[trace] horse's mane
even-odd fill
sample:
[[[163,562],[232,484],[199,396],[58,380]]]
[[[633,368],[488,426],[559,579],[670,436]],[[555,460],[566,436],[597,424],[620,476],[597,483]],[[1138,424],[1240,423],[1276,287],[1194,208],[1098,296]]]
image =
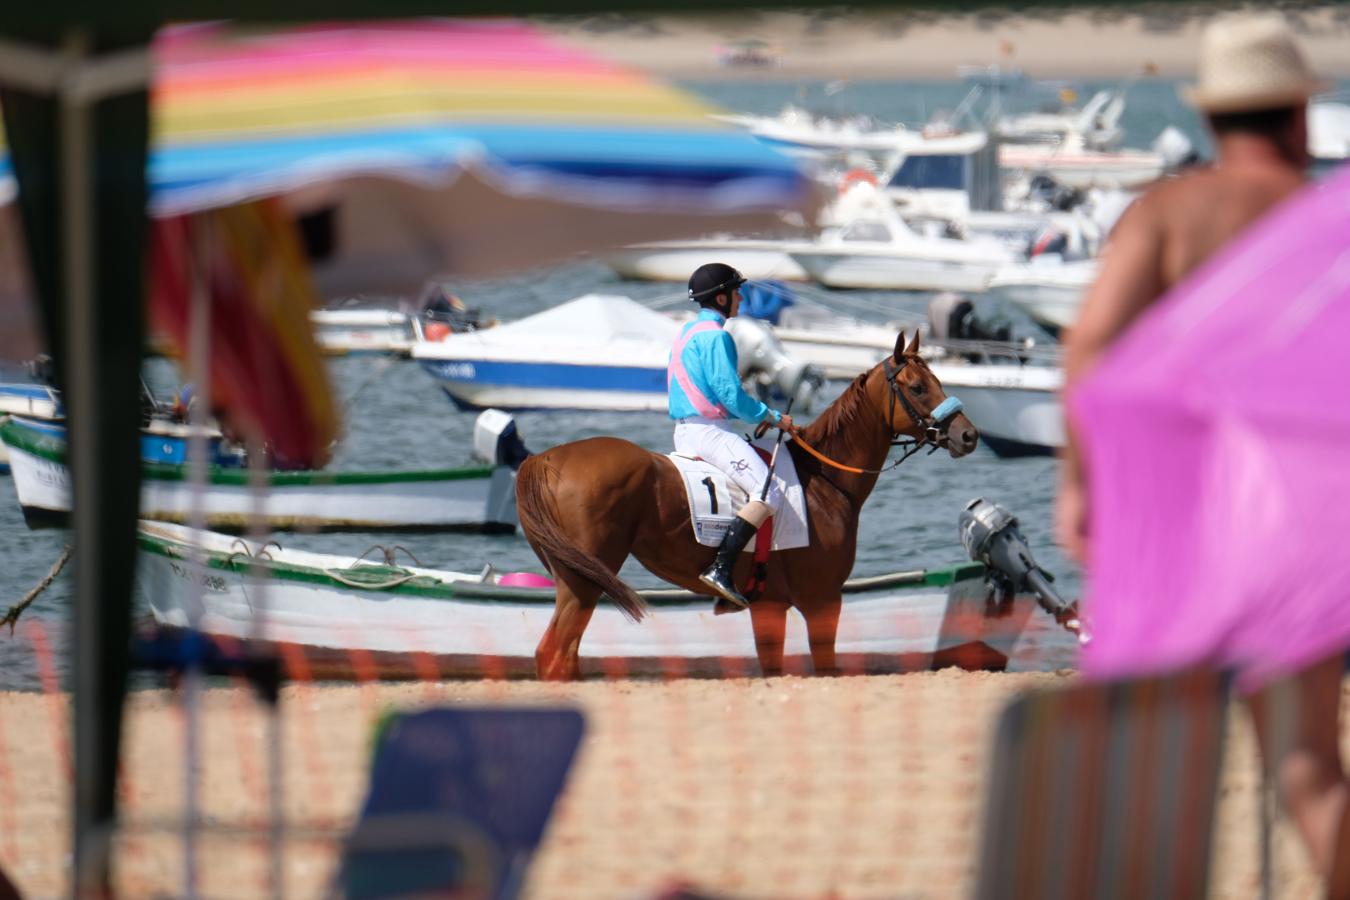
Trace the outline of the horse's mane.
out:
[[[841,440],[851,449],[860,432],[853,426],[861,420],[870,405],[866,394],[865,383],[871,370],[857,376],[849,386],[812,424],[819,429],[817,440],[823,442]]]

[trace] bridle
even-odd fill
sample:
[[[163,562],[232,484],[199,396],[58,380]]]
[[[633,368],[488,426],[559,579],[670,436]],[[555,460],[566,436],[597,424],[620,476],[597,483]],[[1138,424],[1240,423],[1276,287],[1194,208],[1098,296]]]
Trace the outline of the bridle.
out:
[[[890,401],[888,405],[887,422],[893,424],[895,404],[897,400],[920,432],[920,437],[901,439],[901,432],[892,432],[891,446],[905,448],[897,465],[927,445],[931,453],[950,444],[948,431],[952,421],[963,409],[963,405],[957,397],[949,396],[930,413],[926,415],[919,412],[907,395],[899,381],[899,375],[912,359],[904,355],[898,365],[892,364],[892,357],[883,359],[883,370],[890,393]]]
[[[920,413],[905,393],[898,377],[912,358],[904,356],[898,365],[893,364],[889,356],[883,362],[883,371],[889,390],[887,424],[893,423],[895,405],[897,400],[920,432],[920,437],[902,437],[902,433],[891,431],[890,446],[903,448],[901,457],[881,469],[868,469],[845,465],[827,457],[805,442],[798,433],[793,436],[798,445],[822,462],[841,470],[858,474],[881,474],[895,468],[927,445],[930,454],[950,444],[948,431],[951,423],[964,407],[959,399],[950,395],[929,414]]]

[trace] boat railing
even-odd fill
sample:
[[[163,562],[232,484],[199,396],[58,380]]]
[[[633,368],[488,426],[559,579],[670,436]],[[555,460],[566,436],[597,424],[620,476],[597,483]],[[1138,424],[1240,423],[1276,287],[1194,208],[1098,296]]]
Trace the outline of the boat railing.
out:
[[[1039,344],[1032,342],[1016,342],[952,339],[934,340],[930,343],[929,348],[938,358],[957,357],[973,362],[1059,368],[1063,365],[1063,349],[1057,344]]]

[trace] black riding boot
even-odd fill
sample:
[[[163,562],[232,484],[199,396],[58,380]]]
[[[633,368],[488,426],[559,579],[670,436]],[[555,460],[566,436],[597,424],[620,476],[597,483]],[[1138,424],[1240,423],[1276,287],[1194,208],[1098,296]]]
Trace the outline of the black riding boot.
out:
[[[736,560],[757,530],[757,526],[737,516],[725,535],[712,565],[700,575],[700,582],[713,589],[717,595],[741,609],[748,608],[749,602],[735,587],[733,573]]]

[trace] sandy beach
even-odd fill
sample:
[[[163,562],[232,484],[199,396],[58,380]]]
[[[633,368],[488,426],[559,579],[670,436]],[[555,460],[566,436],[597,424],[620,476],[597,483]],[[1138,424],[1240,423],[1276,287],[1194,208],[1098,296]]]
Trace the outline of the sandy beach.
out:
[[[286,815],[291,823],[339,830],[348,827],[365,793],[373,722],[385,710],[440,704],[571,704],[585,711],[589,732],[529,878],[529,897],[642,898],[679,884],[730,897],[960,898],[973,888],[992,731],[999,711],[1016,692],[1067,683],[1073,675],[972,673],[949,669],[931,673],[873,677],[591,682],[560,686],[526,682],[471,682],[286,688],[282,701]],[[68,802],[67,697],[31,693],[0,695],[0,860],[28,898],[64,895],[68,889]],[[123,897],[180,894],[181,849],[139,826],[181,816],[184,718],[173,694],[151,690],[131,697],[123,768],[126,829],[115,859]],[[207,821],[218,827],[259,822],[266,811],[265,716],[245,690],[215,689],[203,699],[201,795]],[[1212,897],[1254,898],[1259,887],[1258,769],[1246,711],[1234,706],[1221,782]],[[265,845],[257,839],[208,837],[201,844],[204,897],[267,897]],[[331,873],[332,844],[298,835],[287,841],[287,897],[321,896]],[[1275,845],[1275,897],[1314,897],[1317,883],[1288,824],[1278,824]]]
[[[994,8],[956,16],[929,10],[824,8],[808,12],[752,11],[700,17],[640,16],[615,13],[574,19],[546,19],[543,24],[580,46],[614,60],[674,77],[767,79],[910,78],[953,79],[961,65],[1017,67],[1029,78],[1122,78],[1145,75],[1187,79],[1194,71],[1197,41],[1204,24],[1229,6],[1156,3],[1082,11],[1027,9],[1014,14]],[[1302,7],[1285,11],[1299,33],[1314,68],[1326,77],[1350,77],[1350,7]],[[720,50],[742,40],[762,41],[776,65],[726,67],[717,63]]]

